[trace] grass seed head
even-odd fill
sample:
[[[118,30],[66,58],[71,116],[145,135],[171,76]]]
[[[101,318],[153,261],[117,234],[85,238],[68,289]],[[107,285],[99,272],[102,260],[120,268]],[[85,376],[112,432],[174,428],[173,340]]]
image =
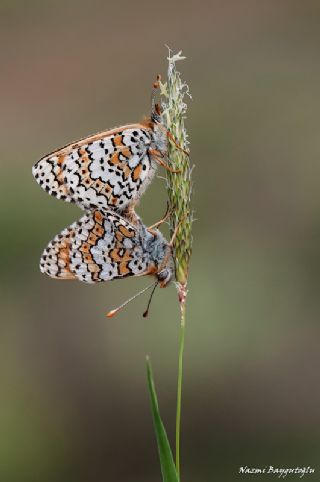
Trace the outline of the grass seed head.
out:
[[[192,250],[192,213],[191,204],[192,182],[191,178],[192,168],[189,155],[183,151],[189,151],[189,146],[188,135],[185,126],[185,122],[187,110],[186,97],[191,98],[188,85],[182,81],[181,76],[176,66],[177,62],[184,59],[180,52],[174,55],[169,48],[167,82],[163,83],[159,82],[163,111],[162,115],[164,124],[180,148],[169,138],[168,145],[168,156],[170,167],[180,172],[172,173],[167,170],[167,187],[170,212],[170,227],[171,235],[176,231],[173,243],[174,252],[176,280],[179,287],[180,300],[186,293],[186,287],[188,276],[188,272],[189,262]]]

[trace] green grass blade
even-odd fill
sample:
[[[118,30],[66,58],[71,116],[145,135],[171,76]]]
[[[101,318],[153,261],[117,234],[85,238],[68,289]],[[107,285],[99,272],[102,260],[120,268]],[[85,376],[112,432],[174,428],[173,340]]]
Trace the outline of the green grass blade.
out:
[[[153,419],[156,434],[162,477],[163,482],[179,482],[174,462],[172,453],[166,432],[162,421],[160,415],[155,387],[153,379],[152,370],[149,358],[147,356],[147,372],[148,386],[150,394]]]

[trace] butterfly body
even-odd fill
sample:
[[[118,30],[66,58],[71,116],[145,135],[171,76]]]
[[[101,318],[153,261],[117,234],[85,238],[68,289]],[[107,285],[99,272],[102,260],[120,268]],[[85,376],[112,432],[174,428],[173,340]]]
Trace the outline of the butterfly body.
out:
[[[104,211],[112,210],[121,213],[132,210],[154,176],[159,160],[166,156],[167,148],[167,137],[166,132],[159,120],[150,120],[144,123],[129,125],[102,132],[72,143],[47,155],[38,161],[33,168],[33,175],[41,187],[51,195],[69,202],[73,202],[83,209],[98,209]]]
[[[137,215],[136,224],[132,224],[125,218],[114,212],[102,212],[95,210],[86,214],[78,221],[63,231],[51,241],[41,257],[40,270],[53,278],[66,279],[76,279],[89,283],[94,283],[132,276],[155,275],[161,287],[165,287],[172,279],[174,271],[171,247],[158,230],[152,235]]]

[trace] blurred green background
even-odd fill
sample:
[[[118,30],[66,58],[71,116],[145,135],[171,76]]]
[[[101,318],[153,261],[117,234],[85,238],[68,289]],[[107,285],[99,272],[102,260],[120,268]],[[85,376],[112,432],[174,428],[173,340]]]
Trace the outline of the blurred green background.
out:
[[[318,469],[320,425],[319,342],[320,220],[319,161],[320,69],[320,4],[312,1],[265,1],[141,2],[1,0],[0,6],[1,112],[0,120],[1,152],[0,203],[1,208],[0,459],[0,482],[158,482],[160,475],[145,376],[145,354],[152,359],[163,418],[173,442],[178,338],[178,308],[174,286],[157,292],[148,319],[141,318],[148,298],[143,296],[115,319],[105,319],[105,313],[147,284],[147,279],[117,281],[97,286],[53,280],[42,275],[38,270],[39,256],[50,239],[82,214],[76,207],[47,196],[32,179],[31,167],[41,156],[65,143],[99,130],[136,121],[149,114],[151,85],[157,73],[166,73],[166,43],[189,58],[179,66],[192,91],[188,123],[194,169],[194,201],[196,214],[187,321],[182,431],[182,482],[235,481],[241,465],[293,467],[309,465]],[[149,225],[163,214],[167,200],[163,180],[157,178],[144,196],[138,211]],[[319,480],[319,472],[307,479]]]

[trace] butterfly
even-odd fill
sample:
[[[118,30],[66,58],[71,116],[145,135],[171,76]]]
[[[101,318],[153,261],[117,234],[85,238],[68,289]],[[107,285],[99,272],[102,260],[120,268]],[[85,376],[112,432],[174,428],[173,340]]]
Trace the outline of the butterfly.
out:
[[[181,149],[161,122],[161,107],[155,103],[154,94],[159,85],[157,81],[154,85],[152,100],[152,113],[150,119],[141,123],[127,125],[98,133],[69,144],[45,156],[34,165],[32,172],[39,185],[51,195],[69,202],[73,202],[83,209],[98,209],[102,211],[112,210],[121,213],[132,213],[132,221],[134,217],[134,207],[154,176],[158,163],[171,172],[180,172],[173,169],[166,163],[167,155],[168,137],[172,140],[179,149]]]
[[[160,287],[166,287],[174,276],[174,265],[172,251],[172,244],[167,242],[159,230],[149,231],[137,215],[136,224],[130,223],[127,219],[116,213],[111,211],[104,213],[98,210],[86,212],[79,221],[72,224],[54,238],[43,252],[40,262],[40,271],[56,279],[76,279],[88,283],[94,283],[132,276],[154,275]]]

